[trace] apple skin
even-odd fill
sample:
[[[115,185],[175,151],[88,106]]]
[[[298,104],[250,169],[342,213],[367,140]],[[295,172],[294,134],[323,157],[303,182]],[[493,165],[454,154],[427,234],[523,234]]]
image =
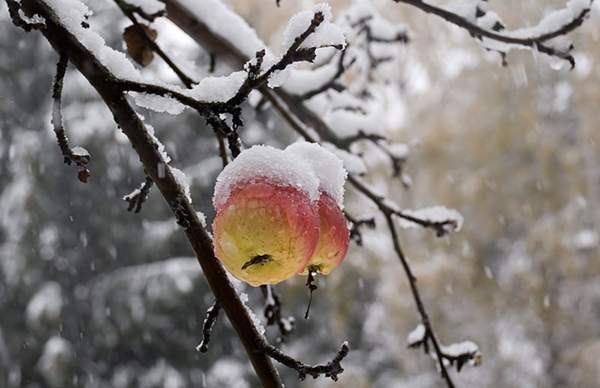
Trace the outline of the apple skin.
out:
[[[316,249],[319,238],[319,217],[316,204],[302,191],[296,188],[273,183],[261,178],[255,178],[250,182],[236,185],[225,203],[217,209],[217,214],[213,223],[214,246],[215,254],[233,276],[253,286],[278,283],[291,277],[304,269]],[[262,256],[266,259],[249,265],[250,261]]]
[[[344,214],[334,199],[328,193],[322,192],[318,202],[319,209],[320,229],[319,241],[316,248],[306,267],[300,274],[308,275],[309,267],[321,274],[327,275],[342,262],[345,257],[348,250],[349,242],[349,232]]]

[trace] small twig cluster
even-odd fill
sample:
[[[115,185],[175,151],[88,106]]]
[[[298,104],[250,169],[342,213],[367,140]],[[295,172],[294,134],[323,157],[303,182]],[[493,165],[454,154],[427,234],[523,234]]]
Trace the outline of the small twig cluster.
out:
[[[486,39],[504,44],[530,48],[536,50],[549,56],[558,58],[568,61],[572,69],[575,65],[575,60],[571,53],[573,45],[563,48],[558,48],[553,46],[550,41],[558,37],[565,36],[582,25],[591,12],[591,7],[585,7],[567,23],[559,26],[553,30],[541,33],[535,36],[516,37],[503,33],[507,29],[500,19],[495,20],[490,29],[483,28],[464,17],[440,7],[432,5],[422,0],[392,0],[398,3],[402,3],[410,5],[419,9],[427,13],[435,15],[442,18],[448,22],[464,29],[472,36],[482,42]],[[475,10],[475,18],[480,19],[488,15],[483,7],[478,6]],[[495,49],[494,51],[501,53],[503,64],[506,64],[506,52]],[[488,0],[480,0],[484,2]]]
[[[266,325],[269,326],[276,325],[279,331],[279,335],[276,340],[281,343],[284,342],[286,337],[292,333],[295,327],[295,318],[291,316],[285,318],[282,314],[282,306],[280,298],[272,285],[266,285],[261,287],[261,290],[265,299],[265,305],[263,313],[266,320]]]
[[[286,366],[297,371],[299,380],[304,380],[308,374],[314,378],[316,378],[321,375],[330,378],[334,381],[338,381],[338,375],[344,371],[341,362],[348,354],[350,349],[348,343],[344,342],[332,360],[325,364],[311,365],[307,365],[284,353],[270,344],[264,344],[264,352],[277,361]]]
[[[468,363],[477,366],[481,364],[482,360],[482,356],[478,348],[474,343],[468,342],[447,347],[442,347],[439,353],[431,352],[430,340],[432,342],[432,333],[426,329],[424,325],[420,324],[409,336],[408,341],[408,347],[415,349],[421,348],[425,354],[430,355],[436,360],[439,356],[445,364],[456,367],[457,372],[461,371],[464,365]]]
[[[135,213],[139,213],[141,210],[143,204],[146,200],[153,185],[153,180],[147,175],[144,182],[137,188],[130,193],[124,196],[123,200],[129,203],[127,211],[132,211]]]

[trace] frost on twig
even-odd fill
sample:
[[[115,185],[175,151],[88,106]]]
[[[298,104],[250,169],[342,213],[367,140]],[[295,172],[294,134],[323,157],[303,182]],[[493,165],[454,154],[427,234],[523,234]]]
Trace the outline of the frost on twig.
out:
[[[130,193],[124,196],[123,200],[129,203],[127,211],[132,211],[135,213],[139,213],[141,210],[143,204],[146,200],[151,189],[153,185],[152,179],[148,175],[138,189],[137,188]]]
[[[419,226],[426,228],[433,229],[438,237],[444,236],[451,232],[457,232],[462,228],[463,218],[459,212],[453,209],[449,209],[443,206],[435,206],[416,210],[405,209],[403,210],[393,210],[393,213],[401,219],[400,226],[404,228],[409,228]]]
[[[70,165],[73,163],[78,167],[78,179],[85,184],[90,175],[90,171],[86,168],[91,158],[90,153],[84,148],[79,146],[71,148],[63,125],[62,110],[61,104],[63,84],[68,62],[68,58],[64,53],[60,53],[60,57],[57,66],[56,76],[54,80],[52,97],[53,101],[52,122],[59,147],[63,156],[65,164]]]
[[[8,7],[9,14],[13,23],[17,26],[28,32],[32,30],[38,30],[43,28],[46,26],[44,18],[38,15],[26,15],[21,7],[20,0],[6,0]]]
[[[548,13],[536,26],[512,30],[508,30],[504,23],[496,13],[488,10],[488,2],[484,0],[475,0],[462,7],[455,10],[450,10],[438,7],[421,0],[393,0],[397,3],[404,3],[416,7],[423,11],[440,17],[450,23],[458,26],[468,31],[470,35],[478,39],[485,50],[498,52],[501,56],[502,63],[506,65],[506,54],[513,49],[528,49],[541,53],[550,58],[552,67],[560,68],[560,63],[551,61],[556,60],[570,63],[572,69],[575,65],[575,60],[571,53],[574,48],[573,44],[565,38],[568,34],[579,27],[589,16],[594,0],[569,0],[564,8]]]
[[[376,226],[375,219],[374,217],[363,219],[357,219],[353,217],[345,211],[345,215],[350,224],[350,238],[359,246],[363,246],[362,228],[366,227],[373,230]]]
[[[425,353],[431,355],[435,360],[439,355],[443,360],[444,365],[455,366],[459,373],[464,365],[468,363],[474,366],[479,366],[482,361],[482,356],[477,345],[471,341],[465,341],[460,343],[452,344],[448,346],[440,346],[440,350],[439,354],[435,352],[430,352],[430,346],[429,342],[432,338],[432,333],[428,331],[423,324],[419,324],[415,329],[408,334],[407,339],[408,348],[422,348]]]
[[[342,345],[332,360],[325,364],[311,365],[305,364],[284,353],[280,350],[269,344],[264,344],[264,350],[267,355],[286,366],[297,371],[299,380],[304,380],[308,374],[315,379],[321,375],[330,378],[334,381],[338,381],[338,375],[344,371],[341,362],[348,354],[350,349],[347,341],[342,344]]]
[[[471,341],[465,341],[463,342],[449,345],[449,346],[442,346],[442,354],[444,358],[449,364],[451,366],[455,366],[459,373],[463,367],[467,362],[474,366],[479,366],[482,361],[482,356],[477,345]]]
[[[200,344],[196,348],[197,351],[204,353],[208,351],[208,345],[210,341],[212,330],[217,319],[221,308],[220,304],[216,300],[212,306],[207,309],[205,320],[204,319],[202,330],[202,340]]]

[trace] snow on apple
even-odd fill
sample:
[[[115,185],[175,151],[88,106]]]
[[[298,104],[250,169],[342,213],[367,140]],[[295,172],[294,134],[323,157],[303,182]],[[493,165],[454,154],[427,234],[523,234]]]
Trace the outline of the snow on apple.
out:
[[[319,182],[308,166],[300,159],[271,147],[263,146],[255,146],[243,152],[221,172],[217,180],[213,202],[217,212],[213,225],[215,254],[235,277],[254,286],[278,283],[303,270],[315,250],[319,236],[319,221],[314,202],[317,198]]]
[[[235,277],[254,286],[277,283],[305,270],[308,265],[316,265],[321,273],[328,273],[343,260],[348,248],[348,230],[342,210],[343,198],[343,186],[346,176],[342,161],[330,152],[315,144],[297,143],[283,151],[267,146],[255,146],[243,152],[223,170],[217,179],[213,201],[217,214],[213,226],[215,254]]]

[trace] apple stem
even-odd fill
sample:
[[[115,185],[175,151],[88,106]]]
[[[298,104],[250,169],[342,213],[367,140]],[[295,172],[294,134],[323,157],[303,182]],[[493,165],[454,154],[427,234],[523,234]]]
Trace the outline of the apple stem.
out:
[[[308,266],[308,275],[306,285],[309,290],[309,300],[307,308],[305,314],[304,318],[309,320],[309,315],[310,309],[312,302],[313,292],[319,287],[315,284],[316,276],[319,272],[319,266]]]

